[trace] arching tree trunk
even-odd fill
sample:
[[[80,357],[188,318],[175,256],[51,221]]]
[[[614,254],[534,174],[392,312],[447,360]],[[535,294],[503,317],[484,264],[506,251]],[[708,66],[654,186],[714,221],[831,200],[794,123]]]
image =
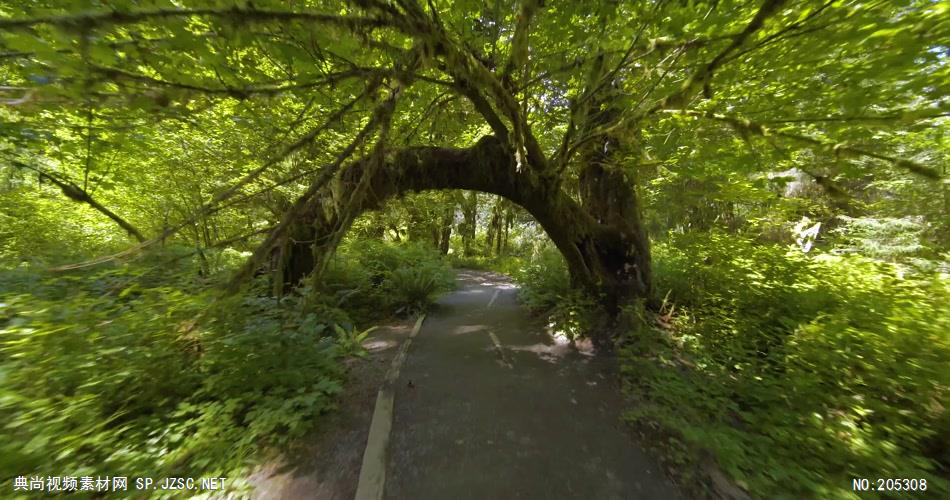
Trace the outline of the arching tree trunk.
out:
[[[408,192],[441,189],[463,189],[499,195],[526,209],[541,225],[563,255],[575,284],[601,296],[608,311],[615,314],[623,301],[648,295],[651,290],[648,243],[641,222],[639,206],[632,182],[625,174],[596,165],[586,170],[582,178],[582,205],[566,194],[555,180],[542,178],[528,169],[517,170],[500,140],[489,135],[472,147],[463,149],[428,147],[407,148],[390,154],[382,165],[373,165],[370,160],[356,161],[338,175],[335,181],[319,190],[312,202],[313,212],[297,220],[289,231],[294,238],[280,249],[284,285],[292,285],[312,273],[319,275],[342,237],[357,216],[364,211],[379,208],[387,198]]]

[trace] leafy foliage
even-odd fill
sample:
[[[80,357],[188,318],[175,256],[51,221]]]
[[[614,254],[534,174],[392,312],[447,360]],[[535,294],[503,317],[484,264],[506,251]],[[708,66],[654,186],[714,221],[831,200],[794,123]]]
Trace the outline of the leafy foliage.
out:
[[[350,241],[334,262],[320,291],[305,287],[279,299],[260,294],[268,285],[262,279],[246,293],[224,298],[214,291],[212,278],[194,278],[202,265],[188,248],[172,247],[128,265],[49,277],[26,265],[0,275],[0,367],[3,386],[0,396],[0,468],[7,480],[31,470],[56,470],[74,476],[108,475],[119,469],[131,477],[240,475],[266,448],[283,448],[312,428],[316,417],[334,409],[344,379],[341,358],[365,355],[362,343],[374,328],[357,329],[350,314],[362,314],[364,319],[391,313],[412,313],[425,309],[439,292],[452,287],[454,275],[436,251],[419,244],[392,245],[374,241]],[[237,264],[229,252],[206,252],[223,277]],[[230,487],[244,487],[235,479]]]
[[[365,357],[366,353],[363,343],[371,332],[377,327],[371,327],[362,331],[357,331],[353,326],[345,327],[335,324],[334,329],[337,336],[337,345],[344,355],[350,356]]]
[[[242,296],[216,301],[209,292],[179,283],[152,283],[134,267],[103,270],[52,280],[22,272],[5,274],[4,290],[17,289],[3,294],[0,318],[0,371],[3,375],[0,468],[7,480],[26,471],[55,470],[78,476],[109,475],[120,469],[131,476],[210,475],[229,473],[243,466],[262,445],[285,444],[310,428],[314,417],[333,408],[344,376],[337,362],[348,350],[333,339],[332,326],[316,315],[269,298]]]
[[[623,347],[623,371],[629,393],[637,401],[627,417],[645,428],[659,426],[690,451],[680,459],[694,463],[711,454],[743,486],[761,495],[850,496],[852,477],[926,477],[931,492],[948,490],[940,469],[947,466],[946,446],[950,351],[950,284],[945,273],[900,278],[895,267],[858,256],[806,255],[794,247],[760,246],[735,235],[717,234],[682,236],[655,248],[659,292],[666,295],[666,306],[654,324],[643,326]]]

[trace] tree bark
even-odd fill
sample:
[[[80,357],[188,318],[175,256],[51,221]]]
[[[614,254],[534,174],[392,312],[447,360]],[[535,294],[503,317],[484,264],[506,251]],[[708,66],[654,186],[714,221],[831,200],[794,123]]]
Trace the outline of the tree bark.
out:
[[[319,275],[345,232],[361,212],[379,208],[386,199],[402,193],[430,190],[459,189],[495,194],[521,206],[533,216],[547,233],[564,257],[574,284],[600,296],[609,313],[616,314],[625,301],[639,297],[646,297],[651,291],[648,244],[642,226],[638,201],[631,180],[616,170],[595,166],[587,170],[582,180],[583,206],[568,195],[555,180],[540,177],[528,169],[517,170],[502,142],[490,135],[469,148],[413,147],[394,152],[379,166],[372,165],[370,160],[357,161],[343,170],[332,183],[320,189],[310,204],[313,209],[307,218],[298,220],[290,233],[299,236],[297,240],[313,240],[312,246],[298,242],[282,247],[284,284],[292,285],[310,274]]]
[[[455,217],[455,207],[454,204],[445,209],[441,222],[440,232],[438,246],[440,253],[447,255],[449,251],[452,227]]]
[[[606,135],[588,154],[579,178],[580,191],[583,208],[600,224],[613,230],[607,235],[602,236],[595,251],[600,258],[593,261],[593,265],[602,267],[594,272],[598,275],[610,275],[611,279],[604,281],[602,285],[607,309],[613,311],[618,309],[621,301],[631,296],[648,298],[652,291],[652,284],[649,240],[645,229],[633,172],[621,168],[617,156],[624,154],[619,141]]]
[[[486,236],[486,246],[489,256],[491,256],[495,249],[496,243],[496,238],[500,240],[500,207],[501,199],[495,201],[495,204],[491,211],[491,216],[489,220]]]
[[[463,243],[463,255],[468,256],[473,255],[473,246],[476,238],[477,226],[477,221],[478,199],[477,193],[473,192],[463,199],[462,207],[463,217],[463,224],[459,227]]]

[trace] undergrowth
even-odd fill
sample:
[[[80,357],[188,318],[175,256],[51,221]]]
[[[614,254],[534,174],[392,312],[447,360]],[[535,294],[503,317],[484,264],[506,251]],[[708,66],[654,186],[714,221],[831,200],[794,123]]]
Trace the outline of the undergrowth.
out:
[[[552,333],[563,335],[572,341],[590,335],[596,317],[600,312],[595,299],[572,286],[567,268],[558,250],[552,245],[547,245],[540,248],[529,258],[521,262],[519,267],[511,273],[520,286],[519,298],[524,305],[535,314],[544,318]]]
[[[295,306],[293,297],[278,300],[249,294],[219,300],[208,290],[176,284],[158,284],[135,278],[135,269],[118,268],[77,275],[14,283],[5,275],[5,292],[0,300],[0,466],[4,482],[21,475],[164,477],[234,476],[262,446],[286,444],[310,428],[313,418],[333,408],[342,382],[341,351],[326,320]]]
[[[282,449],[319,424],[319,415],[334,409],[345,379],[342,358],[361,355],[366,322],[393,314],[413,314],[428,307],[438,293],[452,286],[453,272],[433,251],[421,246],[394,246],[372,241],[350,241],[343,247],[319,289],[304,287],[279,299],[269,296],[270,286],[262,276],[247,292],[224,298],[215,285],[220,282],[196,271],[210,268],[217,277],[229,277],[228,259],[201,262],[186,249],[172,248],[129,264],[58,275],[22,265],[0,272],[0,484],[5,491],[13,491],[12,480],[18,476],[228,477],[231,490],[245,495],[249,486],[239,481],[267,449]]]
[[[413,315],[427,310],[440,294],[455,287],[454,272],[437,251],[426,245],[410,243],[394,244],[368,239],[354,239],[345,241],[321,279],[322,296],[332,297],[335,302],[331,305],[353,310],[360,317],[371,318],[386,314]]]
[[[630,422],[669,438],[662,444],[668,458],[692,471],[711,457],[738,484],[758,497],[854,498],[853,478],[925,478],[930,494],[948,494],[950,377],[950,286],[946,274],[915,274],[891,265],[856,256],[807,255],[781,247],[758,245],[730,234],[680,237],[653,249],[658,293],[664,298],[664,310],[622,342],[621,357],[626,390],[634,403],[626,417]],[[630,314],[648,317],[631,307]]]

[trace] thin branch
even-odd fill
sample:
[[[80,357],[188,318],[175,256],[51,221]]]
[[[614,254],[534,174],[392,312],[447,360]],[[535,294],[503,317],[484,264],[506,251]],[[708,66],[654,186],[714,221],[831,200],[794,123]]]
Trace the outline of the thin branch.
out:
[[[429,118],[435,109],[444,105],[453,100],[458,98],[458,96],[452,95],[448,95],[448,92],[442,92],[435,97],[427,106],[416,123],[405,136],[404,143],[409,144],[415,135],[428,118]]]
[[[691,97],[699,90],[703,90],[707,97],[711,96],[709,85],[715,71],[726,61],[728,56],[740,48],[757,32],[763,27],[766,20],[777,12],[787,0],[764,0],[753,18],[742,31],[732,38],[732,43],[720,52],[708,63],[704,65],[678,89],[664,98],[643,115],[649,115],[668,107],[684,107]]]
[[[145,10],[130,12],[114,11],[92,11],[75,14],[41,16],[29,18],[14,18],[0,19],[0,30],[28,29],[40,24],[68,28],[81,27],[86,28],[114,24],[128,24],[151,20],[195,16],[226,17],[238,20],[243,22],[297,20],[332,25],[353,30],[360,28],[377,28],[389,25],[387,20],[375,17],[345,16],[313,12],[297,11],[280,11],[263,9],[247,6],[236,5],[226,8],[164,9]]]
[[[950,116],[950,112],[944,111],[931,114],[925,113],[918,111],[906,111],[908,112],[883,115],[871,116],[842,116],[820,117],[806,117],[786,119],[762,120],[758,123],[767,124],[810,123],[841,122],[894,122],[909,121],[928,120],[946,117]]]
[[[378,87],[378,81],[367,86],[362,93],[335,112],[322,124],[301,137],[278,154],[225,190],[215,195],[207,205],[214,205],[231,197],[239,190],[260,176],[264,171],[282,161],[298,150],[311,143],[326,130],[334,125],[361,100]]]
[[[508,135],[499,138],[508,139],[512,144],[515,153],[520,158],[523,152],[528,165],[540,171],[547,170],[547,159],[529,126],[522,110],[514,96],[492,72],[468,50],[462,47],[449,37],[442,25],[434,22],[414,0],[399,0],[399,5],[406,11],[406,15],[393,18],[394,26],[410,36],[432,39],[426,44],[439,55],[444,56],[445,64],[443,69],[457,81],[468,87],[487,89],[487,96],[493,100],[501,112],[512,123],[512,129]],[[488,110],[482,103],[472,101],[484,116]],[[496,132],[501,129],[499,120],[489,124]]]
[[[294,90],[305,89],[322,85],[331,85],[350,78],[364,78],[387,72],[387,70],[380,68],[357,68],[330,74],[321,79],[286,85],[269,85],[238,87],[211,87],[195,84],[170,81],[124,70],[119,68],[96,65],[91,65],[92,69],[112,79],[119,79],[123,78],[155,85],[176,88],[210,94],[223,94],[239,99],[245,99],[254,94],[274,94]]]
[[[535,14],[543,4],[538,0],[522,0],[519,11],[517,15],[514,35],[512,41],[511,53],[507,62],[504,67],[501,79],[510,90],[515,87],[513,81],[516,71],[521,71],[527,65],[529,52],[528,43],[528,39],[530,24]]]
[[[640,39],[647,25],[647,20],[652,20],[663,5],[665,1],[657,1],[654,5],[649,17],[642,22],[638,30],[621,59],[615,67],[594,86],[588,88],[584,95],[579,100],[579,104],[583,104],[597,94],[613,81],[622,69],[628,64],[632,62],[648,55],[654,51],[656,47],[656,43],[651,43],[651,47],[644,53],[632,59],[631,58],[634,50],[638,45]]]
[[[82,190],[87,192],[89,175],[92,164],[92,129],[93,113],[91,103],[87,103],[87,111],[85,147],[84,176]]]
[[[41,179],[47,179],[58,187],[67,198],[80,203],[84,203],[112,220],[140,243],[146,240],[140,231],[130,223],[104,206],[96,200],[80,186],[70,180],[36,167],[23,163],[19,161],[13,160],[12,164],[17,167],[31,170],[39,174]]]
[[[469,99],[473,106],[483,117],[492,129],[496,136],[502,139],[509,137],[509,131],[507,127],[495,111],[487,99],[473,86],[464,80],[460,80],[455,87]]]
[[[865,156],[889,162],[898,167],[933,180],[939,180],[943,177],[935,170],[920,163],[879,153],[862,148],[841,143],[836,143],[824,141],[815,138],[779,130],[773,130],[760,123],[737,117],[708,112],[707,113],[685,110],[662,110],[662,112],[674,114],[682,114],[709,119],[726,123],[739,131],[764,137],[781,137],[832,152],[837,155]]]
[[[203,205],[190,217],[184,221],[166,229],[158,236],[149,240],[143,241],[138,245],[113,255],[102,257],[79,263],[54,268],[50,271],[63,271],[87,267],[134,254],[173,235],[185,227],[189,226],[201,217],[205,217],[220,210],[219,204],[234,195],[242,187],[250,182],[267,168],[272,166],[307,144],[306,138],[313,139],[327,127],[318,127],[287,148],[283,152],[243,178],[228,189],[216,195],[208,202]],[[338,159],[339,164],[346,159],[364,138],[366,128],[342,154]],[[336,162],[331,168],[339,168]],[[344,107],[355,105],[355,101]],[[325,126],[332,122],[332,117]]]
[[[239,242],[244,241],[256,235],[265,233],[271,230],[273,226],[269,226],[264,228],[259,229],[207,245],[204,249],[221,248]],[[152,269],[164,267],[200,253],[203,249],[199,248],[195,250],[181,255],[177,255],[151,268]],[[140,277],[134,276],[133,279]]]
[[[817,9],[811,12],[803,19],[792,24],[765,38],[751,47],[747,48],[728,57],[729,61],[738,59],[747,54],[781,40],[784,34],[791,32],[797,32],[784,39],[794,36],[798,36],[823,29],[833,24],[832,22],[818,27],[805,30],[802,29],[806,23],[819,16],[837,0],[829,0]]]

